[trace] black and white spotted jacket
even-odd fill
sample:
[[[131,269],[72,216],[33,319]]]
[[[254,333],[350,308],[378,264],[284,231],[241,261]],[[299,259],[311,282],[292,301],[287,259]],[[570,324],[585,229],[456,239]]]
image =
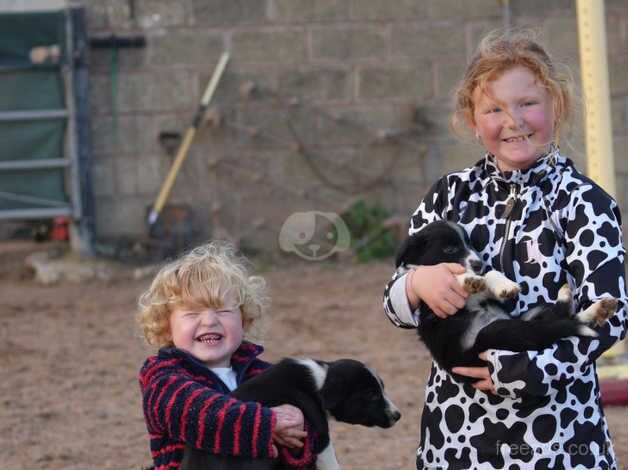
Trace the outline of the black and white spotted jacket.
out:
[[[620,299],[618,310],[600,329],[598,339],[570,337],[559,341],[546,350],[517,353],[489,349],[489,370],[498,395],[488,394],[457,382],[434,363],[428,382],[421,422],[421,439],[417,454],[417,468],[473,469],[480,468],[544,469],[548,468],[609,469],[617,467],[606,421],[600,405],[595,360],[614,343],[625,336],[627,299],[624,275],[624,250],[622,246],[620,214],[616,202],[599,187],[576,170],[570,160],[560,155],[557,148],[526,170],[500,173],[493,156],[489,155],[471,167],[442,177],[429,191],[411,218],[411,235],[429,222],[440,219],[455,221],[465,229],[475,250],[483,260],[487,270],[497,269],[521,286],[521,294],[508,305],[513,317],[541,303],[556,301],[559,288],[567,281],[573,290],[576,312],[584,309],[600,298],[611,297]],[[419,314],[410,310],[405,291],[405,274],[397,271],[384,291],[384,308],[390,320],[399,327],[415,328]],[[504,214],[508,199],[516,201],[509,215]]]

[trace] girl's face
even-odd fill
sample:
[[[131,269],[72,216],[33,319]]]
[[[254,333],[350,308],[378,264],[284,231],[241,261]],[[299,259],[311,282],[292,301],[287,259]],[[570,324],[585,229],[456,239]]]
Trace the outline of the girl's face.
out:
[[[488,83],[488,95],[477,87],[473,94],[474,109],[472,126],[487,150],[495,156],[500,170],[509,171],[528,168],[542,155],[546,153],[553,138],[555,119],[551,98],[545,89],[538,86],[534,73],[524,66],[515,66],[505,72],[495,80]]]
[[[236,351],[243,341],[243,325],[241,309],[232,298],[226,301],[225,305],[217,309],[201,307],[184,306],[173,311],[170,315],[170,329],[172,341],[177,348],[185,350],[204,363],[209,367],[229,367],[232,354]]]

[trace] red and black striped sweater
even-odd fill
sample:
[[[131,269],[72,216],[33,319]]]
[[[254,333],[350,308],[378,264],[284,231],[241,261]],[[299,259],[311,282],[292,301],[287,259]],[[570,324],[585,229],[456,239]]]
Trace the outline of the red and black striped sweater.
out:
[[[183,350],[172,348],[160,350],[157,356],[149,357],[141,369],[139,378],[143,401],[143,407],[155,470],[179,469],[186,444],[213,453],[257,458],[272,457],[272,434],[276,422],[271,409],[254,402],[243,402],[230,397],[228,388],[208,367]],[[268,368],[270,364],[257,358],[263,351],[263,347],[244,341],[231,358],[231,366],[236,372],[238,384]],[[315,433],[310,432],[298,454],[280,448],[283,459],[295,469],[314,469],[316,457],[313,452]]]

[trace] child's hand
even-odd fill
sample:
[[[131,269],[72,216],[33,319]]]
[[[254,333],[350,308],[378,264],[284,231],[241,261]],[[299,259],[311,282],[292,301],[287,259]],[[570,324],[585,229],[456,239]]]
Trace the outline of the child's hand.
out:
[[[299,448],[304,446],[302,441],[308,434],[304,429],[304,416],[300,409],[291,405],[287,404],[271,408],[276,417],[276,423],[273,435],[273,440],[278,444],[285,447],[294,448]]]
[[[474,382],[472,386],[477,389],[494,394],[497,394],[488,367],[455,367],[451,370],[456,374],[478,379],[478,381]],[[488,361],[488,355],[486,351],[480,354],[479,353],[479,358],[485,361]]]
[[[468,295],[460,285],[455,275],[465,273],[466,269],[462,265],[455,263],[443,263],[433,266],[420,266],[408,275],[406,282],[406,288],[410,305],[414,308],[418,307],[419,301],[425,302],[438,317],[443,318],[454,314],[460,309],[464,307]]]

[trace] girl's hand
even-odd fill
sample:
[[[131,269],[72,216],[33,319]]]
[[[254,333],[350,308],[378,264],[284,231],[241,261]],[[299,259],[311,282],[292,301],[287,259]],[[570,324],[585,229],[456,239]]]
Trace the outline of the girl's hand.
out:
[[[276,423],[273,435],[273,441],[282,446],[290,448],[300,448],[304,446],[302,440],[306,437],[307,433],[304,429],[304,416],[300,409],[288,404],[270,408],[276,416]]]
[[[497,393],[493,384],[488,367],[454,367],[451,371],[457,374],[468,377],[480,379],[471,385],[478,390],[491,392],[496,395]],[[486,351],[478,355],[481,360],[488,361],[488,356]]]
[[[454,314],[463,307],[469,294],[465,292],[454,275],[466,273],[466,269],[462,265],[455,263],[442,263],[434,266],[420,266],[406,276],[406,290],[411,308],[416,309],[420,301],[425,302],[438,317],[443,318]]]

